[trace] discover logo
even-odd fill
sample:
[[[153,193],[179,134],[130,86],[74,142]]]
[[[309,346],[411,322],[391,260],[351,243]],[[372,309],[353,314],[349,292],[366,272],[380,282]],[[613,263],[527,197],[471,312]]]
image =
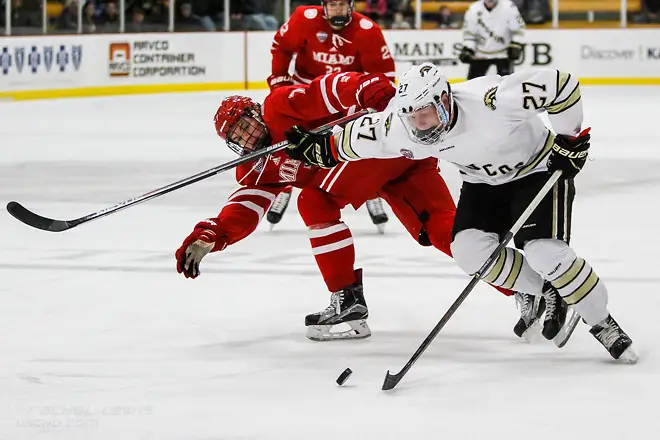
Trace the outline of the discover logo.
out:
[[[584,60],[590,59],[595,60],[632,60],[635,58],[636,50],[632,49],[600,49],[592,46],[584,45],[581,48],[581,58]]]

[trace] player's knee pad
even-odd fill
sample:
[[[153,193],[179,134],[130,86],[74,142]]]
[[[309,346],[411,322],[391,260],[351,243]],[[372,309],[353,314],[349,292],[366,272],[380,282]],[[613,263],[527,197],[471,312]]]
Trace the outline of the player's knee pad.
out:
[[[301,192],[297,200],[297,204],[298,210],[304,222],[308,227],[320,224],[330,224],[339,222],[341,215],[341,210],[333,200],[332,196],[327,193],[317,189],[305,188]]]
[[[575,252],[565,241],[554,239],[538,239],[528,241],[524,247],[525,256],[531,268],[545,279],[552,280],[556,278],[566,271],[573,263],[577,257]]]
[[[458,233],[451,244],[451,251],[456,262],[462,270],[471,275],[477,272],[488,258],[498,246],[499,242],[497,234],[489,233],[475,229],[467,229]]]

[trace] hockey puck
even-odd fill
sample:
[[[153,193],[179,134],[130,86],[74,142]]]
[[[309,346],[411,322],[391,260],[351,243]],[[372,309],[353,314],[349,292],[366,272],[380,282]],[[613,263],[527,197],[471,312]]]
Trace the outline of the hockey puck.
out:
[[[341,386],[346,382],[353,372],[350,368],[346,368],[340,375],[337,379],[336,382],[339,386]]]

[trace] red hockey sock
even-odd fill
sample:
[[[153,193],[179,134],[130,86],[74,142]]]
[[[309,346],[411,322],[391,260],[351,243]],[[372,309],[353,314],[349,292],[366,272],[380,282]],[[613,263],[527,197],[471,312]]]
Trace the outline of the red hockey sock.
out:
[[[309,229],[309,235],[313,253],[319,268],[330,292],[334,292],[338,291],[355,282],[354,268],[355,258],[355,253],[352,236],[349,228],[342,221],[332,224],[318,225]]]
[[[352,236],[348,226],[340,220],[341,208],[346,204],[334,198],[327,193],[315,188],[308,187],[303,189],[298,199],[298,210],[307,226],[313,253],[320,271],[330,292],[336,292],[355,282],[354,266],[355,260],[355,251]]]

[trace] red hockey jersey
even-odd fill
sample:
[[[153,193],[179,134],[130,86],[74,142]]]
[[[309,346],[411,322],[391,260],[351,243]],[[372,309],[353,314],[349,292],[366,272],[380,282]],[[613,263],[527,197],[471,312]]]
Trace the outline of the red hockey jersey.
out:
[[[351,71],[386,74],[393,82],[395,75],[395,64],[380,28],[371,20],[358,12],[353,12],[351,22],[340,31],[335,33],[324,16],[322,6],[299,6],[287,22],[279,29],[274,38],[271,50],[272,56],[272,75],[268,78],[269,87],[275,85],[281,77],[289,74],[289,68],[292,58],[296,53],[293,78],[298,83],[309,84],[316,77],[330,73]]]
[[[374,159],[346,163],[344,167],[336,167],[331,170],[308,166],[297,160],[291,159],[285,152],[281,151],[268,157],[239,166],[236,171],[236,178],[241,187],[231,195],[216,220],[231,244],[243,239],[254,231],[276,197],[283,188],[290,185],[301,188],[312,184],[328,192],[338,190],[333,187],[340,173],[346,176],[355,176],[355,182],[341,187],[341,197],[356,208],[370,198],[374,197],[379,188],[395,176],[399,176],[415,162],[402,158],[384,160]],[[266,98],[262,107],[263,117],[270,133],[272,144],[286,140],[284,132],[295,124],[311,130],[360,109],[356,91],[369,75],[352,72],[326,75],[316,79],[307,85],[287,86],[275,89]]]

